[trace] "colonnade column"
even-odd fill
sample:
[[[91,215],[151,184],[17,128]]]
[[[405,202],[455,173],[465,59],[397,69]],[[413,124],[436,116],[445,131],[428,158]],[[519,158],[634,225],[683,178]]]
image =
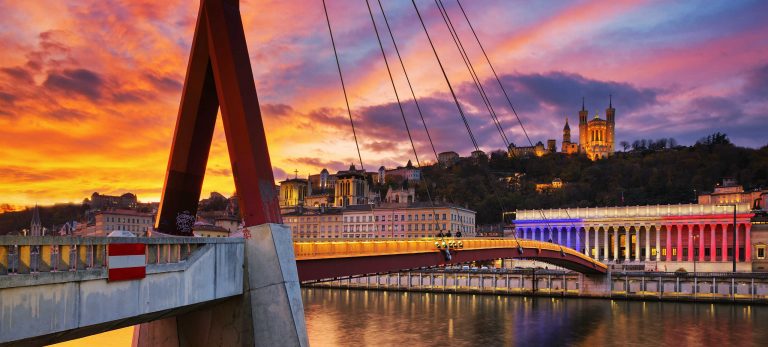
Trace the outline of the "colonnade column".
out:
[[[676,254],[675,260],[679,261],[683,261],[682,255],[683,257],[682,246],[682,230],[681,225],[677,225],[676,227],[677,235],[677,243],[675,248]]]
[[[713,261],[717,261],[716,254],[717,245],[716,232],[717,225],[710,225],[710,235],[711,233],[710,242],[710,261],[715,262]]]
[[[688,225],[687,229],[688,233],[688,261],[693,261],[694,259],[694,252],[695,246],[693,243],[693,229],[691,225]]]
[[[609,232],[607,227],[604,231],[603,250],[604,248],[604,259],[607,260],[611,260],[609,254]]]
[[[595,244],[595,254],[594,258],[597,259],[601,259],[601,254],[599,244],[599,228],[595,230],[595,239],[594,237]]]
[[[671,261],[672,259],[671,235],[671,228],[670,224],[665,226],[666,232],[666,246],[665,244],[666,252],[665,261]]]
[[[722,232],[722,251],[721,249],[722,255],[721,259],[722,261],[726,261],[728,260],[727,255],[727,230],[728,226],[729,225],[725,224],[721,226]]]
[[[589,257],[591,257],[590,245],[589,240],[589,228],[585,228],[585,254]]]
[[[735,244],[733,245],[734,251],[734,256],[737,262],[739,261],[740,250],[739,249],[739,238],[738,233],[739,229],[738,224],[734,225],[735,240]]]
[[[635,253],[635,257],[634,259],[635,261],[639,261],[640,257],[640,249],[641,235],[640,228],[637,228],[636,231]]]
[[[618,260],[619,256],[619,242],[620,234],[619,229],[615,229],[614,234],[615,232],[613,245],[614,255],[614,260]]]
[[[570,229],[566,229],[566,246],[572,248],[574,248],[571,243],[571,236],[572,230]]]
[[[661,259],[661,252],[660,235],[660,231],[661,233],[660,227],[654,227],[655,233],[656,239],[655,237],[656,245],[656,253],[655,260],[658,261]]]
[[[646,227],[647,228],[644,228],[646,232],[646,236],[645,253],[645,261],[649,261],[651,260],[650,255],[650,237],[651,237],[650,233],[650,229]]]
[[[580,248],[580,234],[578,229],[574,229],[575,237],[575,249],[578,251]]]
[[[745,224],[745,259],[746,262],[751,262],[751,239],[750,235],[751,229],[751,225],[749,224]]]
[[[699,238],[699,246],[698,244],[699,251],[699,255],[698,260],[701,261],[705,261],[705,245],[704,238],[705,240],[703,229],[704,231],[704,226],[702,225],[698,226],[699,230],[699,234],[698,232]]]
[[[560,245],[562,245],[562,228],[557,228],[557,243]]]
[[[625,231],[625,253],[626,251],[625,260],[627,260],[627,261],[631,260],[631,231],[630,233],[631,228],[626,228]]]

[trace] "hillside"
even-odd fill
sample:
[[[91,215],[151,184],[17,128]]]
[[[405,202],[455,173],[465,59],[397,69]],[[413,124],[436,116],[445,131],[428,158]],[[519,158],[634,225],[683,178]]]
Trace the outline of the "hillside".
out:
[[[637,150],[617,153],[613,157],[593,162],[582,156],[568,156],[557,153],[535,158],[508,158],[502,153],[494,153],[487,163],[475,163],[470,159],[463,159],[456,166],[446,169],[436,167],[424,168],[424,175],[432,195],[477,210],[477,220],[479,224],[495,223],[501,220],[501,211],[520,209],[686,203],[695,202],[697,194],[710,191],[724,177],[733,177],[747,189],[768,188],[768,146],[758,149],[736,147],[729,143],[714,144],[698,144],[693,146],[659,150]],[[555,178],[560,178],[565,184],[563,188],[540,193],[535,191],[535,183],[550,183]],[[517,188],[500,180],[515,173],[524,173]],[[419,188],[420,196],[426,198],[426,191],[423,183]]]

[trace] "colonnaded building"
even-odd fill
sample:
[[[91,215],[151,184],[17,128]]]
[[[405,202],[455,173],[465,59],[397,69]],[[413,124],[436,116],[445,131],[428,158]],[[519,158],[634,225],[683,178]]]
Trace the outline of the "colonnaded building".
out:
[[[768,271],[768,260],[765,255],[768,244],[768,219],[766,215],[766,191],[744,192],[743,188],[730,184],[716,187],[713,193],[699,199],[700,204],[658,205],[532,210],[519,210],[514,213],[514,230],[517,237],[554,242],[580,251],[594,258],[610,263],[642,266],[645,270],[674,271],[682,268],[688,271],[732,271],[732,262],[735,256],[738,271]],[[737,222],[734,229],[734,208]]]

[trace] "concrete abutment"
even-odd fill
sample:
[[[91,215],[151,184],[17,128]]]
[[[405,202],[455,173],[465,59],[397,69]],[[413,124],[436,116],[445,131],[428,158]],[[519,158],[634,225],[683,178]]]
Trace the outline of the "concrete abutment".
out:
[[[245,257],[243,285],[243,294],[224,301],[214,306],[188,313],[143,324],[137,327],[134,333],[133,346],[138,347],[160,346],[164,347],[209,346],[309,346],[303,311],[303,307],[290,229],[283,225],[275,224],[265,224],[246,229],[250,237],[245,240]]]

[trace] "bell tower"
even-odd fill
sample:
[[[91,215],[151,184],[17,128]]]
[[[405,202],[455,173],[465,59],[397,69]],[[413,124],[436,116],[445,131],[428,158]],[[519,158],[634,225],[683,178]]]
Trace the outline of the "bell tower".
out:
[[[588,132],[587,125],[588,111],[585,109],[584,98],[582,98],[582,108],[579,112],[579,145],[582,151],[584,151],[588,145]]]
[[[615,150],[615,140],[614,142],[615,134],[615,110],[612,106],[612,96],[613,95],[609,94],[609,106],[606,110],[606,144],[609,148],[609,153],[613,153]]]

